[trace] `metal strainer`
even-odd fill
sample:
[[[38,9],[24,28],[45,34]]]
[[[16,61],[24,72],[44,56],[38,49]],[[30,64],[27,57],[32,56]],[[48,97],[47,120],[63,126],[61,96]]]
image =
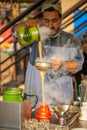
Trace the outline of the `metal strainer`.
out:
[[[43,61],[36,61],[35,64],[36,68],[41,71],[46,71],[52,68],[53,64],[52,66],[52,63]]]

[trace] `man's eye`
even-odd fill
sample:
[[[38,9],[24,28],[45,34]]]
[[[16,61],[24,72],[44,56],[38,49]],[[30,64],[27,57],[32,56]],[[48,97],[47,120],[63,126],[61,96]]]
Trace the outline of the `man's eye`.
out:
[[[59,20],[55,19],[54,18],[53,22],[57,22]]]
[[[46,23],[50,22],[48,21],[50,20],[45,20]]]

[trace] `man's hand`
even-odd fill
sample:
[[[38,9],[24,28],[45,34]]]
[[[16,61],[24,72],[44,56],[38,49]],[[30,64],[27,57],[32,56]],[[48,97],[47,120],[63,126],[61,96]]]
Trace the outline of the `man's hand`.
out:
[[[35,26],[37,26],[38,28],[39,24],[39,20],[37,19],[30,18],[26,21],[26,25],[30,27]]]
[[[75,61],[65,61],[63,62],[58,56],[54,56],[53,58],[52,56],[53,69],[56,70],[60,69],[61,67],[67,71],[72,73],[76,71],[78,67],[78,63]]]
[[[58,56],[53,56],[55,57],[52,57],[53,68],[54,70],[58,70],[62,65],[62,61],[61,60]]]

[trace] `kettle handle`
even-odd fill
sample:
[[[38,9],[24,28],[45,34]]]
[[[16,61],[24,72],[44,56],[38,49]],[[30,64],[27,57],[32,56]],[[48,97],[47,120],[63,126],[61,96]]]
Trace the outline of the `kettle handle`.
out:
[[[18,36],[16,34],[15,27],[18,26],[20,27],[20,26],[17,22],[17,24],[13,25],[11,29],[12,35],[18,42]],[[22,28],[22,26],[27,27],[24,23],[23,26],[21,23],[21,26]]]
[[[38,98],[35,92],[33,91],[35,90],[25,89],[24,90],[24,99],[27,99],[29,97],[33,99],[30,100],[32,104],[33,103],[35,104],[31,107],[34,108],[35,107],[38,101]],[[29,93],[29,94],[28,95],[28,93]],[[35,102],[36,103],[34,103],[34,102]]]
[[[18,39],[18,38],[15,31],[15,27],[18,25],[16,24],[14,25],[13,25],[11,29],[12,35],[17,41]]]

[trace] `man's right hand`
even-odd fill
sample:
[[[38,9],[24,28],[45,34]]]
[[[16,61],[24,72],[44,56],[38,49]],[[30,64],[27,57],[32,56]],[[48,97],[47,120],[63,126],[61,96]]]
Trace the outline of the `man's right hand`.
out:
[[[26,21],[26,25],[29,27],[36,26],[38,27],[39,25],[39,20],[37,19],[30,18]]]
[[[20,27],[26,26],[25,27],[27,26],[30,27],[37,26],[38,28],[39,24],[39,20],[37,19],[29,18],[27,21],[23,22],[21,22],[15,25],[14,30],[15,35],[16,33]]]

